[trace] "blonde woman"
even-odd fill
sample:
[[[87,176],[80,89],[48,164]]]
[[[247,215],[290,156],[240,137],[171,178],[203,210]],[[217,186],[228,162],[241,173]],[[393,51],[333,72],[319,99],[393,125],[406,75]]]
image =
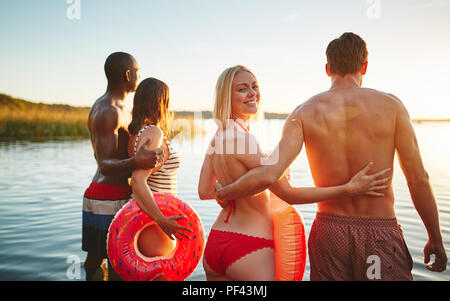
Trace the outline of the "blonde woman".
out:
[[[204,159],[199,181],[198,191],[200,199],[215,199],[214,186],[217,181],[224,185],[231,183],[249,170],[261,165],[266,155],[263,154],[255,137],[249,133],[250,121],[258,115],[260,104],[260,95],[258,83],[253,73],[245,67],[239,65],[226,69],[217,80],[214,117],[220,126]],[[275,280],[273,230],[268,191],[259,194],[231,201],[228,206],[221,210],[209,234],[203,258],[203,264],[207,280],[250,281],[268,281]],[[368,193],[380,195],[374,191],[388,187],[383,182],[388,179],[375,180],[387,171],[368,176],[369,164],[344,185],[320,188],[292,188],[284,175],[270,190],[290,204],[300,204],[313,203],[335,197]]]

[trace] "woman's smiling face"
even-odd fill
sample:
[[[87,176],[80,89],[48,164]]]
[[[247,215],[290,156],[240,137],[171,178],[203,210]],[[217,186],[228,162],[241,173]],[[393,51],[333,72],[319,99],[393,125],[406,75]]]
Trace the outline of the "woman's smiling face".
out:
[[[243,120],[248,120],[252,115],[256,114],[258,110],[258,106],[260,99],[260,95],[258,83],[252,74],[248,72],[244,71],[239,71],[235,76],[232,85],[231,97],[231,101],[232,117],[236,119],[239,118]]]

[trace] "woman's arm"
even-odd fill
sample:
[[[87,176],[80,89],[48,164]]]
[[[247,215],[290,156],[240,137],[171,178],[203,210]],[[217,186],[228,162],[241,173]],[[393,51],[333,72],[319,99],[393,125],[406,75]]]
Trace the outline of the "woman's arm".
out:
[[[274,184],[269,187],[271,191],[283,200],[290,204],[302,204],[315,203],[333,198],[366,194],[374,196],[384,196],[377,191],[390,187],[386,183],[392,178],[387,176],[391,169],[386,169],[372,175],[368,174],[373,163],[371,162],[360,171],[347,183],[342,185],[327,187],[292,187],[285,174]],[[262,152],[257,140],[254,136],[250,134],[248,139],[257,146],[257,150],[256,154],[251,154],[239,155],[236,157],[250,169],[254,169],[261,165],[264,160],[267,160],[268,156]],[[383,176],[385,178],[378,179]]]
[[[198,186],[198,194],[200,199],[203,200],[215,199],[222,208],[226,208],[229,204],[228,201],[224,201],[217,199],[215,192],[215,185],[217,180],[212,163],[211,153],[207,152],[204,159],[200,174]],[[210,147],[214,147],[211,144]]]
[[[276,183],[269,188],[276,195],[289,204],[303,204],[316,203],[322,201],[328,200],[333,198],[366,194],[374,196],[383,196],[383,194],[378,192],[377,191],[387,188],[391,177],[386,177],[390,172],[389,168],[372,175],[367,175],[373,163],[371,161],[367,166],[360,171],[348,182],[342,185],[327,187],[292,187],[285,175]],[[378,179],[378,178],[384,176],[384,178]]]
[[[133,194],[134,198],[139,206],[146,214],[157,222],[163,218],[163,214],[157,206],[154,199],[153,194],[149,188],[147,183],[147,179],[151,172],[150,170],[136,170],[132,173],[131,182],[131,186],[133,190]]]
[[[173,239],[172,235],[180,239],[179,235],[189,238],[186,234],[179,230],[183,230],[192,232],[192,230],[188,228],[180,226],[176,221],[179,219],[186,218],[185,216],[171,216],[167,217],[163,215],[161,211],[156,204],[152,193],[147,183],[147,179],[154,169],[148,170],[134,170],[131,177],[131,186],[133,190],[133,194],[136,201],[140,208],[155,221],[168,236]],[[146,140],[146,138],[151,137],[152,142],[148,148],[153,149],[160,148],[163,140],[163,133],[158,127],[151,127],[142,133],[140,141],[137,148],[144,146],[142,142]]]
[[[216,176],[214,172],[211,159],[211,155],[207,154],[206,153],[203,163],[200,174],[198,186],[198,195],[201,200],[214,199],[216,198],[214,187],[216,180]]]

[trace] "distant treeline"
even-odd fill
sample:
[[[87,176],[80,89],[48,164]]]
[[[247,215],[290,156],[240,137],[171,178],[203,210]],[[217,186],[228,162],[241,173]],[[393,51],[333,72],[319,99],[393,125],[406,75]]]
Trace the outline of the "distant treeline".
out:
[[[195,113],[200,113],[202,114],[202,118],[207,119],[211,119],[213,115],[211,111],[203,111],[199,112],[189,111],[176,111],[175,114],[175,118],[193,118]],[[264,115],[264,119],[286,119],[288,115],[288,114],[279,113],[275,113],[265,112]]]
[[[288,116],[290,114],[282,113],[278,113],[264,112],[264,119],[276,119],[285,120]],[[435,119],[413,118],[412,121],[417,123],[426,122],[450,122],[450,118],[446,119],[447,118]],[[175,118],[193,118],[196,112],[192,111],[179,111],[175,112]],[[201,111],[202,117],[203,118],[205,119],[212,118],[212,112],[210,111]]]
[[[7,139],[41,139],[64,138],[68,137],[73,138],[88,138],[89,134],[86,123],[88,116],[89,108],[85,107],[75,107],[67,105],[53,104],[36,103],[14,98],[8,95],[0,94],[0,138]]]
[[[87,126],[87,120],[89,112],[89,107],[75,107],[70,105],[37,103],[15,98],[4,94],[0,94],[0,139],[42,139],[65,138],[89,138],[89,132]],[[195,113],[194,111],[178,111],[174,112],[175,119],[183,118],[192,121]],[[264,119],[285,119],[289,114],[273,113],[264,112]],[[415,122],[440,121],[450,121],[450,119],[414,119]],[[207,119],[212,118],[212,111],[201,111],[202,118]]]
[[[15,98],[4,94],[0,94],[0,139],[6,140],[29,139],[35,140],[77,138],[89,138],[89,132],[87,126],[87,120],[89,112],[89,107],[75,107],[70,105],[37,103]],[[194,116],[194,111],[177,111],[173,113],[176,120],[182,118],[193,121]],[[288,114],[265,113],[265,118],[274,119],[284,119]],[[207,119],[212,118],[212,111],[201,111],[202,118]]]

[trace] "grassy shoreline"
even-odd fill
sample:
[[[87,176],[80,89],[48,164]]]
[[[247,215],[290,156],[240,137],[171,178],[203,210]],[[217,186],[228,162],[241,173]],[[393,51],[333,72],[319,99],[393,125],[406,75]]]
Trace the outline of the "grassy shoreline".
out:
[[[0,93],[0,141],[6,141],[27,140],[36,141],[59,140],[88,139],[90,135],[87,124],[90,107],[76,107],[68,105],[37,103],[11,97],[11,96]],[[188,111],[174,112],[174,121],[177,126],[177,130],[173,133],[174,135],[186,128],[192,129],[191,135],[197,134],[193,132],[194,112]],[[212,118],[212,113],[207,111],[201,112],[203,118]],[[183,122],[177,123],[181,118]]]
[[[4,94],[0,94],[0,140],[6,141],[23,140],[31,140],[36,141],[53,139],[58,140],[81,139],[89,139],[89,132],[87,126],[87,120],[89,112],[89,107],[74,107],[69,105],[37,103],[15,98]],[[174,114],[174,123],[179,119],[187,120],[190,124],[190,128],[193,129],[194,111],[176,111]],[[266,119],[285,119],[289,114],[273,113],[268,113],[264,113]],[[450,122],[450,119],[413,119],[413,121],[418,123],[425,122]],[[212,118],[212,112],[208,111],[201,111],[202,118],[208,119]],[[182,129],[182,126],[177,129]]]
[[[0,138],[9,140],[14,139],[51,139],[61,137],[68,137],[89,138],[89,133],[86,124],[89,108],[85,107],[74,107],[67,105],[52,105],[40,103],[36,103],[14,98],[0,93]]]

